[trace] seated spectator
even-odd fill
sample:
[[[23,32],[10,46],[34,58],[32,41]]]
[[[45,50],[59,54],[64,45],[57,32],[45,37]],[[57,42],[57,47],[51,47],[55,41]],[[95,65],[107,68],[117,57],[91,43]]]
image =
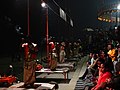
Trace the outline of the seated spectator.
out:
[[[89,71],[93,74],[94,74],[97,67],[97,64],[96,63],[98,59],[98,55],[97,54],[93,54],[91,60],[91,62],[89,63],[91,63],[88,67],[89,70],[87,71]]]
[[[95,69],[95,72],[93,76],[96,77],[99,75],[99,69],[100,65],[104,63],[106,61],[104,59],[100,58],[96,61],[96,64],[98,68]]]
[[[106,57],[106,58],[105,62],[108,63],[108,66],[110,70],[112,73],[113,75],[115,71],[114,70],[114,66],[111,58],[110,57]]]
[[[116,75],[117,76],[115,76],[111,79],[107,81],[108,85],[108,87],[112,90],[120,90],[120,62],[118,62],[115,67],[116,69],[116,73],[117,71]]]
[[[114,76],[113,85],[114,90],[120,90],[120,62],[118,62],[115,67],[116,69],[116,73],[117,71],[115,78]]]
[[[116,55],[116,51],[113,44],[108,44],[108,53],[109,57],[113,60],[111,61],[115,61],[116,56],[114,55]]]
[[[112,60],[107,53],[108,52],[106,52],[103,50],[101,50],[100,54],[100,58],[105,60],[106,63],[108,63],[110,71],[114,71],[114,68]]]
[[[117,48],[117,58],[120,63],[120,44]]]
[[[108,63],[103,63],[105,64],[101,64],[99,68],[100,68],[99,71],[99,75],[97,83],[91,90],[99,90],[103,89],[104,90],[106,88],[107,82],[106,83],[107,79],[112,78],[112,75],[110,71],[109,72],[109,68],[107,64]]]
[[[89,57],[87,64],[87,69],[85,73],[82,78],[82,79],[86,79],[88,75],[88,74],[92,77],[93,77],[93,73],[94,74],[97,67],[96,62],[98,58],[97,54],[93,53],[91,53],[90,52]]]
[[[97,68],[97,60],[99,59],[97,54],[95,53],[90,53],[89,55],[89,59],[87,63],[87,69],[85,73],[82,78],[83,79],[84,79],[88,78],[89,74],[92,78],[93,77],[95,72]]]
[[[90,54],[89,52],[89,58],[87,62],[87,63],[88,68],[91,64],[91,60],[93,55],[92,51]]]
[[[100,68],[101,64],[105,63],[104,62],[104,59],[99,58],[96,62],[97,68],[95,69],[95,73],[93,75],[92,82],[96,85],[98,78],[98,77],[100,73],[98,72],[100,72]]]
[[[108,50],[108,55],[112,60],[114,68],[113,72],[114,71],[115,74],[116,72],[115,66],[117,62],[117,53],[115,48],[113,44],[108,44],[108,48],[109,52]]]

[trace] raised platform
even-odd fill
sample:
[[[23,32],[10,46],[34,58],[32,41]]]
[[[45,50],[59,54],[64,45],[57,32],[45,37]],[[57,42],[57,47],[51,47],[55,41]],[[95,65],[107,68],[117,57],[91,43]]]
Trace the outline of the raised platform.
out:
[[[69,68],[70,70],[74,70],[75,66],[76,66],[76,62],[67,62],[63,63],[58,63],[57,66],[59,68]]]
[[[42,70],[36,71],[36,77],[39,72],[39,75],[43,73],[52,74],[57,74],[55,73],[63,74],[64,78],[64,79],[68,79],[68,76],[69,68],[58,68],[54,71],[49,70],[51,69],[45,68],[40,69]]]
[[[55,89],[55,84],[45,83],[34,83],[34,85],[38,87],[34,88],[24,88],[23,84],[24,86],[24,82],[20,82],[22,83],[18,83],[13,85],[8,88],[0,88],[0,90],[17,90],[15,89],[20,90],[44,90],[42,89],[46,90],[50,89],[51,90]],[[21,89],[21,87],[22,87],[22,88]]]

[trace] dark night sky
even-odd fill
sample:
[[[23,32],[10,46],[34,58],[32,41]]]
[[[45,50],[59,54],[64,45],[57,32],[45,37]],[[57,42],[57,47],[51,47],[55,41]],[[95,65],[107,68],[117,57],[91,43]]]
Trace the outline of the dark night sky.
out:
[[[74,23],[74,27],[73,28],[69,25],[66,23],[51,11],[49,11],[49,34],[54,36],[57,37],[61,37],[62,34],[63,36],[63,37],[68,35],[68,37],[73,33],[77,36],[79,37],[81,35],[80,32],[80,31],[86,27],[96,28],[99,26],[97,18],[97,0],[55,0],[60,6],[62,8],[70,15]],[[18,46],[19,37],[14,29],[15,24],[16,25],[20,25],[22,28],[21,32],[23,32],[26,36],[27,32],[27,0],[1,0],[0,3],[0,14],[1,12],[0,19],[0,28],[2,32],[0,36],[1,36],[1,40],[3,43],[2,47],[7,48],[4,50],[5,49],[0,50],[1,52],[5,52],[5,50],[6,50],[10,51],[10,50],[14,49],[14,47]],[[38,43],[42,42],[40,41],[42,40],[40,39],[45,37],[45,14],[41,8],[40,4],[40,0],[30,0],[30,34],[34,41]],[[54,6],[52,0],[49,0],[48,6],[49,4],[53,10],[57,10],[57,7],[52,7]],[[6,16],[12,19],[9,21],[4,17]],[[11,24],[12,22],[12,26]],[[12,49],[11,47],[12,45]],[[9,50],[8,49],[9,47]]]
[[[97,3],[96,5],[97,1],[98,0],[81,0],[83,1],[80,0],[78,3],[78,0],[74,0],[74,2],[72,2],[71,5],[71,12],[73,16],[75,19],[75,23],[78,23],[79,27],[83,28],[86,27],[90,27],[88,26],[93,27],[97,26],[96,21],[97,23]],[[73,5],[72,3],[73,3],[75,4]]]

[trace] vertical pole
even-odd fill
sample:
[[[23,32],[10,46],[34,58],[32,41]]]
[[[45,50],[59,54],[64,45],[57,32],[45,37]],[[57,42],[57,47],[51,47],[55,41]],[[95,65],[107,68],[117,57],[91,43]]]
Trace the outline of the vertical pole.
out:
[[[118,9],[116,12],[116,28],[118,25]]]
[[[28,26],[27,24],[28,30],[27,34],[29,37],[30,30],[29,25],[30,23],[29,16],[30,18],[29,13],[29,0],[28,0],[27,4],[28,3],[27,7],[28,5],[27,10],[27,16],[28,22],[27,20]]]
[[[48,27],[48,6],[46,9],[46,47],[47,45],[46,50],[46,54],[48,57],[49,53],[49,43],[48,36],[49,38],[48,32],[49,34]]]
[[[119,26],[120,19],[119,16],[119,9],[117,12],[117,25]]]

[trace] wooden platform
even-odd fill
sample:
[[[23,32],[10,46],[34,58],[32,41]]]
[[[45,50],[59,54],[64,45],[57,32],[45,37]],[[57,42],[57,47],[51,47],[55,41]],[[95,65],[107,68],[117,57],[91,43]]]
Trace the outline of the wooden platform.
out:
[[[52,90],[55,88],[55,84],[43,83],[34,83],[34,85],[38,86],[36,89],[32,88],[27,89],[25,88],[19,88],[22,87],[24,84],[24,82],[20,82],[22,83],[18,83],[13,85],[8,88],[0,88],[0,90],[17,90],[15,89],[20,90],[44,90],[42,89],[47,90],[49,89]]]
[[[72,62],[73,61],[78,62],[80,59],[78,57],[74,58],[76,57],[68,59],[64,60],[67,62]]]
[[[0,90],[27,90],[24,88],[0,88]]]
[[[75,68],[76,64],[76,62],[72,61],[74,62],[71,62],[59,63],[57,65],[58,68],[70,68],[68,69],[73,70]]]
[[[42,70],[36,71],[36,77],[39,72],[39,76],[41,73],[54,74],[58,73],[63,74],[64,78],[64,79],[68,79],[68,76],[69,68],[58,68],[54,71],[49,70],[51,69],[45,68],[40,69]]]

